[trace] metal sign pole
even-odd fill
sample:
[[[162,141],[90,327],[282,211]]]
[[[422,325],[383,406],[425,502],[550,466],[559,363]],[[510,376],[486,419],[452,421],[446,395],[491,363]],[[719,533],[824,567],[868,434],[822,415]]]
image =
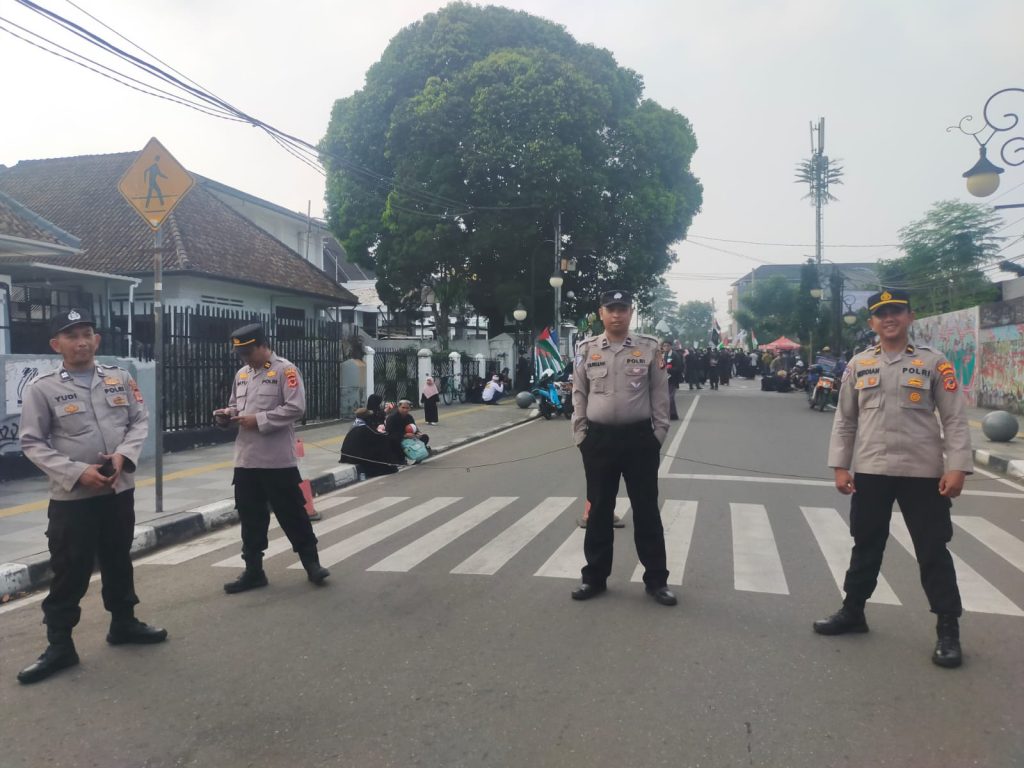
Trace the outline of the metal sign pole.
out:
[[[162,228],[158,227],[155,231],[154,242],[154,278],[153,291],[154,353],[155,391],[153,409],[156,415],[152,420],[155,425],[155,512],[160,515],[163,510],[163,401],[164,403],[162,373],[163,350],[162,315]]]

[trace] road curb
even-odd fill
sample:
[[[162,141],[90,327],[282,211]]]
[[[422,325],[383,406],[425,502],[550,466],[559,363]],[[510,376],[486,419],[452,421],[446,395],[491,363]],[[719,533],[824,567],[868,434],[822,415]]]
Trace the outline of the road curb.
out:
[[[972,450],[975,464],[983,466],[987,468],[1007,475],[1015,479],[1020,479],[1024,480],[1024,460],[1012,459],[1008,457],[993,453],[987,450],[977,448]]]
[[[135,527],[131,553],[134,558],[199,536],[208,532],[237,522],[238,518],[233,499],[228,498],[165,516],[157,521],[149,521]],[[0,603],[4,603],[25,593],[47,586],[53,576],[48,552],[27,557],[21,562],[0,564]],[[354,465],[346,464],[309,479],[314,496],[320,496],[360,482]],[[463,438],[458,438],[433,447],[431,456],[437,456],[453,449],[488,437],[537,418],[536,413],[532,411],[523,416]]]

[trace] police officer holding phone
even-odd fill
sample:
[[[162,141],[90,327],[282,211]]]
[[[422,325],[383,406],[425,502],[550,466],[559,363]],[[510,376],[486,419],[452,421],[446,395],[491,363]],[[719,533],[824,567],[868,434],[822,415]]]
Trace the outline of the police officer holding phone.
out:
[[[100,341],[91,314],[86,309],[69,309],[52,320],[50,347],[64,359],[58,370],[36,377],[25,389],[19,437],[24,454],[50,478],[47,534],[54,578],[42,606],[49,644],[41,656],[18,674],[19,681],[28,685],[80,662],[71,635],[80,618],[80,601],[87,591],[95,560],[99,562],[104,607],[113,615],[106,641],[111,644],[151,644],[167,639],[167,631],[136,620],[133,608],[139,601],[135,593],[130,550],[134,535],[134,472],[148,429],[148,413],[138,386],[128,371],[116,366],[98,365],[94,357]]]
[[[268,581],[262,566],[263,556],[268,545],[269,511],[271,507],[306,571],[309,581],[317,585],[323,584],[330,572],[319,563],[316,538],[306,511],[296,453],[295,424],[305,413],[305,389],[300,373],[292,363],[272,352],[261,324],[251,324],[238,329],[231,336],[232,347],[245,364],[236,373],[227,407],[214,411],[215,422],[222,428],[237,425],[233,482],[236,504],[241,524],[242,552],[245,569],[236,580],[224,585],[224,591],[231,594],[266,586]]]
[[[581,452],[586,476],[587,493],[591,504],[584,543],[586,564],[582,570],[582,583],[571,595],[574,600],[587,600],[605,591],[612,565],[614,511],[620,478],[624,478],[634,515],[634,539],[639,559],[646,569],[643,577],[647,593],[662,605],[676,605],[677,599],[667,585],[668,575],[664,534],[658,503],[657,486],[660,448],[669,430],[669,394],[667,373],[660,363],[658,339],[630,332],[632,301],[628,291],[606,291],[601,297],[600,316],[605,332],[579,343],[574,363],[573,412],[572,425],[574,440]]]

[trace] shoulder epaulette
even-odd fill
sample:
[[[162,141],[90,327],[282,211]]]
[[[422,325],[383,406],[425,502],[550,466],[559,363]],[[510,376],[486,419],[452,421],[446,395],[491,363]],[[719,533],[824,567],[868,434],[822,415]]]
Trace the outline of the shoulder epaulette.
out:
[[[647,334],[637,333],[634,337],[647,340],[659,345],[661,343],[659,338]]]
[[[44,373],[38,374],[28,381],[28,386],[42,379],[53,376],[57,374],[57,370],[52,370]]]

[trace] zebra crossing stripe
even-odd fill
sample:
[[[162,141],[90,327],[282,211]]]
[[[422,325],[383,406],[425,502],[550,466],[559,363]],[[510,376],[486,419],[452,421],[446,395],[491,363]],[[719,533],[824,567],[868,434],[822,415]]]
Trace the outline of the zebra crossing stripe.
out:
[[[517,500],[518,497],[491,497],[428,533],[367,569],[371,571],[406,572],[480,524],[508,505]]]
[[[953,521],[957,526],[977,539],[1020,571],[1024,572],[1024,543],[984,518],[972,516],[953,516]]]
[[[160,550],[152,554],[139,559],[134,562],[134,566],[147,565],[177,565],[218,550],[240,540],[239,532],[236,528],[232,527],[227,530],[215,532],[193,540],[184,542],[179,545]]]
[[[440,510],[460,500],[462,497],[435,497],[429,500],[327,548],[319,550],[320,563],[325,566],[331,566],[417,523]],[[299,569],[304,566],[300,563],[291,564],[290,569]]]
[[[1015,616],[1024,616],[1024,612],[1019,608],[992,584],[986,580],[975,570],[955,554],[951,553],[964,609],[975,612]],[[914,557],[914,548],[910,533],[902,516],[893,516],[890,528],[891,535]]]
[[[562,513],[571,504],[577,500],[575,497],[548,497],[533,509],[483,547],[453,569],[450,573],[484,575],[493,575]]]
[[[698,502],[686,500],[665,500],[661,511],[665,535],[667,566],[669,571],[668,584],[678,586],[682,585],[688,554],[691,544]],[[642,564],[638,564],[631,578],[631,582],[642,582],[644,568]]]
[[[401,502],[406,501],[409,497],[382,497],[344,513],[313,524],[314,533],[318,536],[323,535],[358,521]],[[266,559],[291,550],[291,544],[285,535],[270,542],[263,559]],[[240,554],[213,564],[214,567],[228,567],[235,568],[245,566]]]
[[[730,503],[733,541],[734,586],[736,590],[774,594],[790,594],[766,508],[761,504]]]
[[[537,576],[559,578],[579,579],[585,560],[583,548],[586,530],[577,526],[570,535],[535,574]],[[628,498],[617,498],[616,503],[616,512],[621,511],[623,520],[628,513],[630,506]]]
[[[849,560],[852,541],[847,523],[835,508],[806,507],[800,506],[801,510],[827,563],[836,584],[842,594],[845,575]],[[883,575],[879,574],[877,586],[869,602],[893,605],[902,605]]]

